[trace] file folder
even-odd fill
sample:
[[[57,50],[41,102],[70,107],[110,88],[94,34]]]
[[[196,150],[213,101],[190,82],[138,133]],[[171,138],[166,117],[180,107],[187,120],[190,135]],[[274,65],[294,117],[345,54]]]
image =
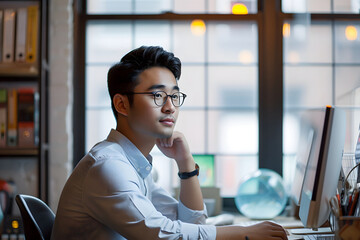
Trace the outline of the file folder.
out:
[[[32,63],[36,61],[37,55],[38,38],[39,18],[39,12],[38,6],[29,6],[27,9],[27,26],[26,47],[26,62]]]
[[[19,8],[17,11],[16,33],[16,37],[15,56],[15,61],[18,62],[25,62],[26,46],[26,42],[27,22],[27,8]]]
[[[6,143],[7,127],[7,90],[5,89],[0,89],[0,147],[6,147]]]
[[[4,16],[3,37],[3,54],[2,56],[3,62],[13,62],[14,60],[14,52],[15,24],[15,10],[13,9],[5,9],[4,12]]]
[[[10,146],[17,146],[17,90],[15,89],[9,89],[8,92],[8,126],[7,145]]]

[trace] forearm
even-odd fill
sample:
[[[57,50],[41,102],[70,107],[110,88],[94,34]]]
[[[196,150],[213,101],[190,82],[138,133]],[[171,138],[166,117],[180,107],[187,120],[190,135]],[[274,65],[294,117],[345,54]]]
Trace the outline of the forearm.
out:
[[[187,179],[181,179],[180,186],[180,199],[183,204],[187,207],[194,210],[203,210],[203,199],[201,190],[198,178],[197,176],[194,176]],[[189,156],[189,160],[183,162],[187,163],[183,165],[178,164],[179,170],[179,172],[191,172],[195,170],[195,163],[192,157]]]
[[[239,240],[245,240],[246,235],[245,234],[244,227],[237,226],[233,226],[233,225],[231,226],[220,226],[216,227],[216,240],[224,240],[222,239],[230,240],[234,239]]]

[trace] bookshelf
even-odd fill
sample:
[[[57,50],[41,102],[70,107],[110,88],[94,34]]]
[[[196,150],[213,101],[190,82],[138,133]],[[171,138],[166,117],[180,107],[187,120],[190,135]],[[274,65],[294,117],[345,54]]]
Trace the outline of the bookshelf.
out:
[[[1,21],[0,28],[0,161],[7,160],[16,161],[16,158],[25,159],[31,161],[36,160],[37,169],[36,173],[37,183],[37,192],[39,197],[46,202],[48,202],[48,126],[47,120],[48,118],[47,104],[48,100],[47,91],[48,73],[48,55],[47,46],[48,40],[47,33],[48,13],[47,0],[35,0],[31,1],[23,0],[4,1],[0,0],[0,17]],[[10,99],[10,93],[13,94],[14,102]]]

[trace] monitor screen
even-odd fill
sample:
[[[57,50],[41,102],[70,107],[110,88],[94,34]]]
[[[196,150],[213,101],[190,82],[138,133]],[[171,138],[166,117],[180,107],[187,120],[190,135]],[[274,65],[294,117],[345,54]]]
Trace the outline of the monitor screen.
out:
[[[300,136],[298,144],[298,149],[296,157],[296,163],[294,175],[292,182],[291,193],[290,195],[296,205],[300,205],[301,191],[303,186],[303,182],[305,173],[305,171],[310,154],[311,148],[315,143],[314,130],[313,125],[311,122],[311,117],[309,116],[310,112],[306,111],[302,116],[301,120],[300,131]]]
[[[314,130],[313,140],[305,172],[301,196],[299,216],[305,227],[316,229],[324,224],[328,219],[330,212],[329,199],[336,194],[341,168],[342,157],[345,140],[346,124],[346,119],[345,112],[341,109],[328,106],[323,110],[319,111],[313,110],[309,112],[309,122]]]
[[[195,162],[199,165],[201,170],[198,178],[201,187],[214,187],[215,185],[215,166],[214,155],[206,154],[194,154],[193,157]]]

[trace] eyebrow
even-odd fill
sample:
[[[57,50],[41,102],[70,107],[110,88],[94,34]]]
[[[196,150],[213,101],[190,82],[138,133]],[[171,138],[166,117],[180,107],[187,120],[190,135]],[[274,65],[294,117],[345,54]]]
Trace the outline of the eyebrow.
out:
[[[153,85],[148,88],[148,90],[161,89],[163,89],[167,86],[163,85],[159,84],[160,85]],[[175,90],[179,91],[180,90],[178,86],[177,85],[173,87],[173,90]]]

